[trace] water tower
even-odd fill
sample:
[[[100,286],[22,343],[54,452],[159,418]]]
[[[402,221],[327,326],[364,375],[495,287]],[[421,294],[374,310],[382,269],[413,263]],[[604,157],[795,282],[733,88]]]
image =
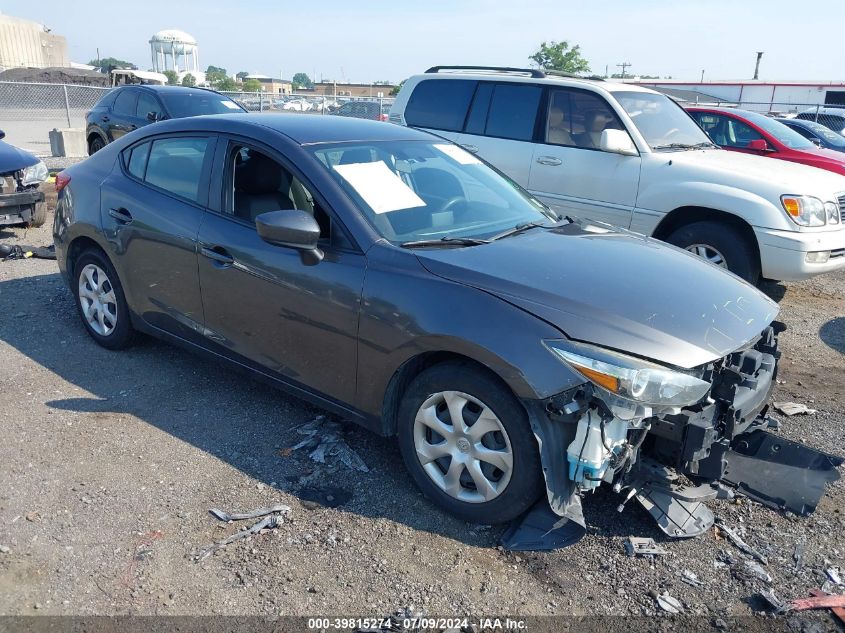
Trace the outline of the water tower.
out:
[[[188,73],[192,74],[199,82],[204,76],[199,69],[198,52],[198,46],[196,40],[190,35],[182,31],[173,29],[167,29],[155,33],[150,40],[153,70],[162,74],[165,70],[174,70],[181,77]]]

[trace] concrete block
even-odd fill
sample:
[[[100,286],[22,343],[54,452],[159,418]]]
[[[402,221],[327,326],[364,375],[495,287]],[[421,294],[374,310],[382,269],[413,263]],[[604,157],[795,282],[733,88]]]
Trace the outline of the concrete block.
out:
[[[88,155],[87,146],[85,135],[85,130],[81,128],[70,128],[60,130],[55,128],[49,132],[49,136],[52,156],[57,157],[84,157]]]

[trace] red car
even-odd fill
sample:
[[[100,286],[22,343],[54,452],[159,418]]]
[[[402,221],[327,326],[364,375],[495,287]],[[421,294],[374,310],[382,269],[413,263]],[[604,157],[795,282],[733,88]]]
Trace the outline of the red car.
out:
[[[763,114],[739,109],[695,106],[686,108],[692,116],[716,144],[728,150],[771,157],[825,169],[845,176],[845,154],[831,150],[820,148],[787,126]]]

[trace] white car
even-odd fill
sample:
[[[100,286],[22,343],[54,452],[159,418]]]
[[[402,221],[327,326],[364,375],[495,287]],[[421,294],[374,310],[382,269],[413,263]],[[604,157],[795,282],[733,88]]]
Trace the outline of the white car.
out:
[[[845,267],[845,177],[819,169],[719,149],[680,106],[663,94],[633,85],[567,77],[531,70],[472,67],[435,67],[406,81],[390,112],[391,122],[426,129],[453,141],[493,164],[557,211],[613,224],[661,239],[701,255],[753,283],[760,279],[798,280]]]

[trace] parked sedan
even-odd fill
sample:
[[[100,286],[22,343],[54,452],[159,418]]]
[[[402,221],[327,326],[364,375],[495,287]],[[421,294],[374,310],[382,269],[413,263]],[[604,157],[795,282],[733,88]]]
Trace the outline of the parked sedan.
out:
[[[792,118],[777,118],[777,120],[798,133],[818,146],[823,148],[840,152],[845,152],[845,136],[837,133],[825,126],[814,121]]]
[[[517,517],[536,504],[583,527],[579,495],[606,483],[646,504],[670,536],[692,536],[708,530],[714,518],[702,501],[715,495],[715,488],[682,489],[658,473],[686,473],[706,482],[726,481],[756,499],[803,513],[813,510],[826,481],[836,479],[836,459],[765,432],[767,404],[778,366],[776,304],[748,283],[686,251],[626,231],[561,217],[475,156],[429,133],[370,121],[313,115],[283,116],[268,114],[203,117],[168,121],[136,131],[59,174],[54,238],[60,270],[72,291],[81,322],[93,340],[109,349],[126,348],[140,331],[231,362],[270,382],[385,436],[395,436],[411,477],[432,501],[463,520],[492,524]],[[810,464],[797,484],[780,460],[797,456]],[[676,525],[660,518],[680,511],[686,517]],[[766,457],[765,479],[761,481],[759,457]]]
[[[759,113],[738,109],[694,106],[686,108],[714,142],[725,149],[750,154],[769,157],[820,168],[840,174],[845,175],[845,156],[838,152],[819,147],[782,123],[772,118]]]
[[[48,171],[44,163],[37,156],[3,141],[5,133],[0,129],[0,227],[8,225],[42,226],[46,220],[46,209],[44,193],[40,189],[40,184],[48,178]]]
[[[823,107],[813,107],[796,115],[797,119],[817,122],[837,133],[845,137],[845,106],[833,106]]]
[[[133,85],[119,87],[110,91],[100,99],[91,111],[86,114],[86,134],[89,156],[123,135],[145,125],[170,118],[181,118],[201,115],[239,113],[246,112],[245,108],[230,98],[211,90],[173,86]]]

